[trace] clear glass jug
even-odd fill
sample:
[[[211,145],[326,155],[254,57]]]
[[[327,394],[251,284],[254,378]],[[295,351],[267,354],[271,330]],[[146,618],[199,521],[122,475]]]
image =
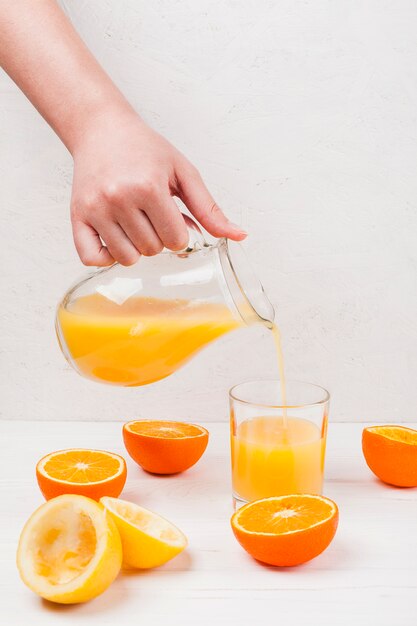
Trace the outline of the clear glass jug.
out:
[[[153,257],[141,257],[135,265],[126,267],[116,264],[89,274],[67,292],[57,309],[56,330],[61,349],[67,360],[79,374],[99,382],[127,386],[145,385],[166,377],[178,369],[206,344],[227,332],[242,326],[257,323],[272,327],[274,310],[257,278],[252,273],[241,245],[222,238],[214,245],[206,243],[197,225],[189,218],[185,218],[190,230],[190,241],[187,249],[178,253],[166,250]]]

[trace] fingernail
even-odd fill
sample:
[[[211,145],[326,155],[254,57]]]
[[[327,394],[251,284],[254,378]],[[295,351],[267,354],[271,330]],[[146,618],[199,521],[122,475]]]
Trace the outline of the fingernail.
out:
[[[247,235],[248,233],[247,231],[240,226],[232,222],[229,222],[228,225],[235,230],[237,230],[242,233]]]

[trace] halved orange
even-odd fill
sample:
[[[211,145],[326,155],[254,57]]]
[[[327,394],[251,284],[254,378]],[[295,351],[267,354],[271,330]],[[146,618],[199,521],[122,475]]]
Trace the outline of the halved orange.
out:
[[[158,474],[170,474],[177,473],[187,470],[199,460],[207,446],[209,435],[208,431],[199,425],[174,421],[139,420],[126,423],[123,427],[123,437],[126,448],[130,456],[146,471]]]
[[[417,487],[417,430],[402,426],[392,425],[365,427],[362,436],[362,447],[365,460],[369,467],[379,479],[389,484],[402,487]]]
[[[45,456],[37,463],[36,472],[38,483],[42,493],[47,500],[62,494],[74,494],[83,495],[98,501],[103,496],[118,497],[123,489],[127,475],[126,464],[123,458],[116,454],[106,451],[76,448],[53,452]]]
[[[334,537],[338,523],[338,509],[336,504],[331,500],[322,496],[305,494],[295,494],[266,498],[249,503],[237,510],[231,519],[232,529],[236,538],[243,548],[254,558],[264,563],[276,566],[293,566],[303,563],[316,557],[326,549]]]

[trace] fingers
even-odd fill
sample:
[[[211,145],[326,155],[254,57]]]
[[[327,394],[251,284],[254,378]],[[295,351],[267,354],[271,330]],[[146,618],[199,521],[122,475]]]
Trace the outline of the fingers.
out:
[[[115,259],[110,253],[107,248],[103,245],[99,235],[93,227],[81,221],[73,221],[73,233],[75,246],[80,259],[84,265],[91,266],[108,266],[114,263]]]
[[[166,195],[156,199],[147,207],[146,212],[159,238],[166,248],[175,251],[183,250],[187,247],[189,239],[189,234],[181,213],[177,205],[167,191]]]
[[[108,219],[107,218],[104,222],[94,223],[95,230],[99,233],[100,237],[104,242],[112,258],[116,259],[121,264],[125,266],[130,266],[137,262],[140,256],[140,252],[135,247],[119,224]]]
[[[83,198],[76,196],[72,203],[71,212],[76,248],[83,263],[87,265],[106,266],[116,261],[126,266],[134,264],[141,254],[151,256],[159,253],[164,247],[174,251],[183,250],[188,246],[189,233],[180,210],[170,194],[171,187],[169,181],[151,177],[148,181],[144,180],[126,185],[111,185],[108,189],[91,192]],[[181,196],[194,215],[209,232],[215,236],[227,236],[236,240],[244,239],[245,234],[240,228],[231,224],[217,206],[199,177],[194,175],[181,184]]]
[[[188,244],[189,234],[182,216],[177,205],[167,191],[166,198],[159,200],[155,200],[150,203],[146,212],[138,209],[113,207],[111,216],[98,205],[95,212],[91,211],[88,217],[90,224],[79,217],[73,219],[73,229],[75,246],[82,262],[86,265],[99,266],[108,266],[116,261],[126,266],[134,264],[141,254],[148,256],[156,255],[165,247],[172,250],[183,250]]]
[[[237,225],[230,222],[216,203],[206,187],[199,173],[191,164],[187,163],[181,167],[177,175],[180,189],[179,190],[181,199],[190,211],[207,231],[212,235],[216,237],[227,237],[236,241],[241,241],[247,236],[247,232]]]
[[[157,254],[162,251],[164,245],[147,216],[142,210],[125,210],[119,217],[120,224],[128,237],[138,251],[145,256],[152,256]]]

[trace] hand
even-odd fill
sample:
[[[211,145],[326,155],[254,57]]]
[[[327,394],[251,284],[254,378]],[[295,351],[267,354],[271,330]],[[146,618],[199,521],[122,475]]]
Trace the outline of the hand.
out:
[[[184,220],[172,196],[178,196],[207,231],[217,237],[225,236],[238,241],[246,237],[246,233],[228,221],[207,190],[198,172],[183,155],[142,121],[87,48],[55,0],[9,2],[0,0],[0,63],[25,93],[61,139],[74,157],[74,176],[71,206],[71,217],[75,244],[81,260],[87,265],[105,266],[117,261],[125,265],[133,264],[141,254],[154,255],[165,246],[176,251],[185,248],[189,240]]]
[[[140,255],[153,256],[165,247],[175,251],[184,249],[188,242],[188,231],[180,211],[172,196],[178,196],[204,228],[214,237],[227,237],[240,242],[247,234],[239,227],[229,222],[208,191],[195,167],[166,140],[150,128],[132,111],[109,114],[105,113],[94,122],[83,135],[73,151],[74,161],[74,175],[71,208],[71,218],[75,245],[81,261],[86,265],[105,266],[117,261],[124,265],[130,265],[136,262]]]

